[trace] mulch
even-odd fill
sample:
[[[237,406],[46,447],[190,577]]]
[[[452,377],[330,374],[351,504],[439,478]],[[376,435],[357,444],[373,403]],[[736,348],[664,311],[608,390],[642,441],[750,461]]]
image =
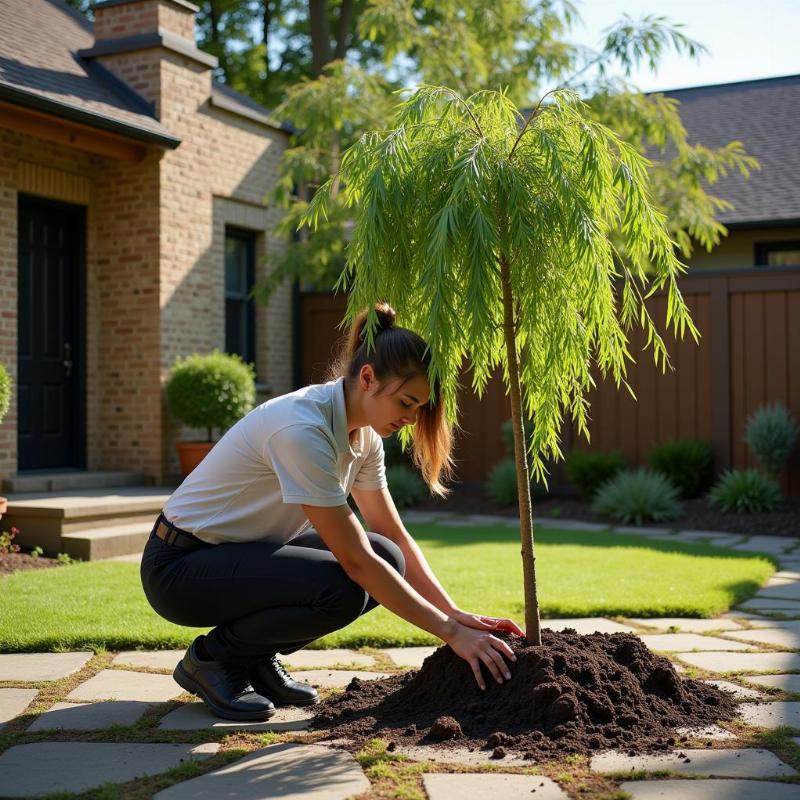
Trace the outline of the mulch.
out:
[[[700,729],[735,716],[737,702],[731,694],[704,682],[681,677],[668,659],[653,654],[637,636],[627,633],[579,635],[573,628],[557,633],[544,628],[541,647],[529,646],[525,639],[502,634],[517,655],[517,662],[508,662],[513,678],[499,685],[485,671],[487,690],[480,691],[468,663],[444,645],[425,660],[421,669],[381,680],[364,682],[355,677],[345,691],[324,701],[315,711],[314,730],[324,730],[327,737],[348,740],[354,750],[378,735],[390,740],[389,750],[405,745],[430,745],[444,757],[452,745],[480,751],[498,761],[510,752],[539,760],[560,757],[568,753],[588,754],[610,748],[636,753],[668,750],[688,739],[677,734],[677,728]]]
[[[648,521],[644,524],[648,527],[671,529],[726,532],[755,535],[800,536],[800,497],[784,497],[780,507],[773,512],[752,514],[726,514],[709,507],[706,498],[700,498],[682,501],[683,513],[676,519],[661,523]],[[484,494],[482,482],[463,482],[453,485],[451,494],[447,499],[429,498],[414,506],[414,510],[433,510],[469,514],[488,514],[515,517],[519,516],[517,506],[499,506]],[[589,503],[575,496],[555,495],[544,499],[533,501],[534,517],[550,517],[613,524],[611,520],[592,511]]]
[[[28,554],[21,552],[16,553],[0,553],[0,575],[9,575],[15,572],[20,571],[34,569],[46,569],[61,566],[61,563],[55,559],[42,556],[35,558]]]

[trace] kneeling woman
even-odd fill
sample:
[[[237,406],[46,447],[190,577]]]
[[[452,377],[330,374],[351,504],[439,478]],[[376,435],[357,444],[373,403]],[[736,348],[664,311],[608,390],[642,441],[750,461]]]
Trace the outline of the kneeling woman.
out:
[[[394,325],[395,312],[384,303],[376,307],[381,326],[368,353],[364,335],[366,313],[361,315],[351,331],[335,380],[307,387],[261,404],[230,428],[201,463],[169,498],[147,543],[141,566],[141,578],[148,601],[161,616],[182,626],[215,626],[194,641],[173,674],[182,688],[202,698],[215,715],[233,720],[263,720],[275,713],[275,705],[302,705],[318,702],[316,690],[291,678],[275,656],[294,652],[318,638],[343,627],[379,604],[415,625],[439,637],[470,664],[479,686],[485,688],[482,664],[499,684],[511,676],[503,656],[513,659],[511,648],[491,630],[522,632],[513,622],[461,611],[438,582],[421,551],[403,525],[385,482],[382,440],[406,425],[414,425],[413,455],[433,492],[444,493],[440,479],[449,472],[451,436],[436,389],[431,403],[426,344],[416,333]],[[364,519],[366,532],[346,502],[351,493]]]

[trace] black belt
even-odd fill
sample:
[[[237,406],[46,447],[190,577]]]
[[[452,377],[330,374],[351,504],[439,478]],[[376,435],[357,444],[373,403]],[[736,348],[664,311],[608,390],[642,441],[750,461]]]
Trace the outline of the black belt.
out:
[[[167,544],[180,547],[184,549],[194,549],[210,545],[196,537],[192,534],[179,528],[166,519],[162,511],[159,516],[153,529],[153,533]]]

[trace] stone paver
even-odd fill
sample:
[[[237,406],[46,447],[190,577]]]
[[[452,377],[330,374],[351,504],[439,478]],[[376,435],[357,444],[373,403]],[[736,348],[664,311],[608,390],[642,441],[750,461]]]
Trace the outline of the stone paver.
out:
[[[597,632],[604,633],[624,633],[635,632],[635,628],[604,618],[564,618],[560,619],[546,619],[541,621],[542,627],[557,631],[563,630],[567,628],[573,628],[580,634],[589,634]]]
[[[760,644],[766,644],[773,645],[789,649],[800,649],[800,631],[794,631],[777,628],[764,628],[756,630],[731,632],[728,636],[739,641]]]
[[[122,651],[110,662],[115,666],[126,666],[173,670],[178,662],[183,658],[186,650],[162,650],[158,651]]]
[[[469,766],[491,765],[500,766],[521,766],[530,767],[534,762],[524,759],[521,753],[510,752],[502,759],[491,759],[492,750],[472,749],[465,746],[449,746],[445,751],[430,745],[416,745],[397,743],[395,754],[405,756],[417,762],[427,761],[438,764],[453,764]]]
[[[77,730],[100,730],[115,725],[129,726],[133,724],[154,704],[132,700],[124,701],[109,701],[94,703],[57,703],[37,717],[26,732],[35,732],[54,729]]]
[[[615,526],[613,529],[614,533],[632,534],[655,537],[659,538],[664,537],[675,538],[671,531],[661,528],[637,526]]]
[[[4,727],[5,722],[9,721],[23,712],[38,694],[38,689],[22,688],[0,688],[0,729]]]
[[[384,648],[383,652],[389,656],[396,665],[401,666],[411,667],[417,669],[421,667],[424,660],[439,648],[432,646],[426,647],[422,646],[420,647],[392,648]]]
[[[309,670],[292,672],[292,677],[296,680],[308,683],[317,688],[344,688],[349,684],[353,677],[357,677],[362,680],[372,680],[386,678],[388,674],[365,671],[339,670]]]
[[[742,535],[734,534],[729,535],[712,532],[689,530],[691,531],[680,531],[675,537],[688,542],[708,542],[714,546],[729,546],[741,542],[744,538]]]
[[[716,741],[722,741],[734,739],[736,738],[735,734],[716,725],[711,725],[700,728],[677,728],[676,732],[678,736],[683,736],[701,739],[708,739]]]
[[[794,580],[800,580],[800,571],[790,570],[783,570],[776,572],[773,576],[774,578],[778,578]]]
[[[708,683],[733,694],[735,699],[744,700],[755,700],[764,698],[764,694],[755,690],[742,687],[729,681],[719,680],[709,680]]]
[[[765,598],[758,594],[741,604],[737,607],[743,610],[759,611],[768,613],[777,612],[788,615],[795,615],[800,614],[800,602],[788,600],[783,600],[775,598]]]
[[[800,601],[800,582],[794,581],[780,586],[769,586],[762,589],[754,596],[758,598],[772,598],[784,601],[789,600]]]
[[[122,670],[103,670],[79,686],[67,695],[67,700],[132,700],[162,702],[175,698],[184,691],[173,679],[172,676],[144,673]]]
[[[742,643],[710,636],[704,636],[693,633],[673,633],[675,634],[641,635],[641,639],[651,650],[663,652],[685,652],[697,650],[732,651],[754,649]]]
[[[782,726],[786,726],[796,728],[800,727],[800,702],[788,701],[790,702],[775,702],[760,704],[743,704],[738,707],[738,713],[741,718],[748,723],[757,726],[772,729]]]
[[[733,549],[741,550],[762,552],[774,555],[781,555],[786,553],[790,549],[795,546],[796,542],[794,538],[771,536],[750,536],[747,541],[734,546]]]
[[[770,672],[778,670],[800,670],[800,654],[779,652],[757,653],[693,652],[695,653],[681,653],[677,655],[680,660],[690,665],[714,672],[735,672],[739,671],[756,672]]]
[[[305,649],[280,657],[281,662],[295,669],[313,669],[330,667],[335,664],[356,664],[371,667],[375,665],[375,658],[367,654],[360,653],[347,649],[311,650]]]
[[[307,729],[314,714],[308,709],[297,707],[279,707],[271,719],[261,722],[239,722],[221,719],[213,715],[202,702],[186,704],[163,717],[159,723],[159,728],[165,730],[189,730],[212,729],[260,731],[295,731]]]
[[[685,774],[707,775],[712,777],[757,778],[783,777],[797,775],[796,771],[769,751],[760,749],[728,749],[712,750],[683,749],[667,754],[647,754],[631,756],[621,752],[612,751],[593,756],[590,762],[590,770],[603,774],[622,773],[643,769],[648,772],[666,771]]]
[[[714,779],[700,781],[699,780],[678,780],[634,781],[623,782],[620,786],[621,791],[627,792],[632,800],[766,800],[800,800],[800,786],[781,783],[750,780],[736,780]]]
[[[532,796],[539,800],[568,800],[568,795],[553,781],[545,776],[506,774],[466,774],[424,773],[422,777],[425,790],[430,800],[450,800],[454,797],[468,797],[472,800],[530,800]]]
[[[0,681],[54,681],[65,677],[81,669],[94,654],[90,652],[68,652],[66,653],[44,653],[0,654]]]
[[[256,751],[238,761],[210,773],[172,786],[154,795],[153,800],[217,800],[234,797],[238,800],[258,800],[280,798],[284,800],[339,800],[366,792],[370,785],[361,768],[349,753],[316,745],[276,744]]]
[[[741,630],[742,626],[732,619],[699,619],[671,617],[669,618],[632,618],[628,620],[638,625],[650,627],[666,631],[673,628],[680,632],[705,633],[712,631],[735,630]]]
[[[26,797],[55,792],[81,792],[108,782],[121,783],[145,776],[158,774],[178,766],[187,760],[208,758],[219,749],[219,744],[204,744],[195,746],[187,744],[143,744],[68,742],[41,742],[12,747],[0,755],[0,773],[3,777],[3,793],[15,797]]]
[[[748,675],[742,676],[743,680],[754,685],[780,689],[787,692],[796,693],[800,693],[800,675],[796,674],[780,674],[776,675],[765,675],[761,676],[753,675]]]

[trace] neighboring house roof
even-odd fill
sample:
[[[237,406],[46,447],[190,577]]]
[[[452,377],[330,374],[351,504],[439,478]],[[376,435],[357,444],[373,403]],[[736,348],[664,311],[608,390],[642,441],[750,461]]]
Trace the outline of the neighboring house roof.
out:
[[[718,219],[728,227],[790,223],[797,224],[800,219],[800,75],[665,91],[661,93],[680,101],[679,113],[692,143],[699,143],[711,147],[718,147],[736,139],[743,143],[746,152],[759,160],[761,169],[752,171],[747,180],[736,171],[709,187],[709,192],[733,203],[734,209],[718,213]]]
[[[87,19],[67,6],[62,0],[0,0],[0,100],[37,110],[140,140],[174,148],[181,142],[155,119],[152,107],[97,62],[81,59],[76,54],[78,50],[92,47],[94,41],[93,26]]]

